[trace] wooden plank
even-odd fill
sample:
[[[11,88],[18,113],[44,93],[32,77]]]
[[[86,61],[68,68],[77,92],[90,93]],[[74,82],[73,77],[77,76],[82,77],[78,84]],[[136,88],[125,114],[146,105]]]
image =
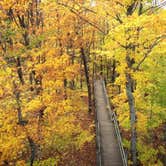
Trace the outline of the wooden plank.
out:
[[[97,116],[99,123],[100,127],[100,131],[101,148],[102,166],[123,166],[122,161],[118,145],[115,134],[114,127],[112,122],[109,118],[107,107],[103,90],[102,82],[101,80],[97,80],[95,83],[95,94],[96,106]]]

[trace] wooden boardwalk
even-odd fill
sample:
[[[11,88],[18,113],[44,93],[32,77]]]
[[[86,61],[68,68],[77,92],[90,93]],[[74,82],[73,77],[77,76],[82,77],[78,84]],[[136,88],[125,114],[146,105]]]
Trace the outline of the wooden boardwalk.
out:
[[[117,140],[115,133],[113,122],[112,122],[107,109],[108,105],[107,107],[106,97],[104,91],[103,83],[102,80],[97,80],[94,85],[95,97],[96,110],[97,114],[97,118],[99,126],[99,133],[98,133],[100,138],[101,154],[101,162],[97,165],[104,166],[123,166],[123,162],[122,161],[120,152]]]

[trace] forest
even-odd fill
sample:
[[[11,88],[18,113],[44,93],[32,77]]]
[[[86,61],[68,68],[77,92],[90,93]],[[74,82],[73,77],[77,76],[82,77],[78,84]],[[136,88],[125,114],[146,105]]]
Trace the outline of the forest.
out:
[[[148,0],[0,0],[0,166],[102,166],[97,164],[96,154],[97,150],[95,93],[94,82],[100,79],[104,80],[108,94],[111,109],[116,115],[119,128],[122,140],[122,144],[126,155],[127,165],[132,166],[166,166],[166,9],[165,11],[166,1]]]

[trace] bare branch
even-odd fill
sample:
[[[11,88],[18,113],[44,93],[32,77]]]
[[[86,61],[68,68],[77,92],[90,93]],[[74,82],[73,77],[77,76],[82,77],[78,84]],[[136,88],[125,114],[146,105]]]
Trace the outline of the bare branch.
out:
[[[164,2],[158,5],[154,6],[152,6],[143,11],[141,14],[143,14],[151,10],[158,10],[166,6],[166,1],[164,1]]]

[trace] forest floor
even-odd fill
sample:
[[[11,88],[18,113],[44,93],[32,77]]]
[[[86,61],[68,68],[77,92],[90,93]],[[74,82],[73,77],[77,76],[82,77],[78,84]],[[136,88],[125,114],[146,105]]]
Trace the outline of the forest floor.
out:
[[[72,149],[68,155],[64,156],[63,161],[59,166],[92,166],[96,166],[96,148],[95,131],[95,126],[94,122],[95,116],[94,118],[94,113],[90,114],[87,112],[87,108],[86,111],[81,111],[77,113],[77,119],[79,123],[84,130],[90,130],[91,134],[95,136],[94,137],[92,141],[84,144],[84,145],[81,149],[77,150]],[[88,101],[87,96],[85,96],[82,98],[85,106],[87,106],[88,105]]]

